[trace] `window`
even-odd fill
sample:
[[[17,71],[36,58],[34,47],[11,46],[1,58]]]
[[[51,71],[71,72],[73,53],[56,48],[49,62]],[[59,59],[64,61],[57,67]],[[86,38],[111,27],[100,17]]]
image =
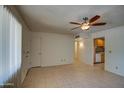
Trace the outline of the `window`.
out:
[[[4,6],[0,6],[0,84],[1,86],[10,85],[8,84],[16,86],[15,82],[11,80],[17,79],[18,72],[21,67],[21,41],[22,27],[20,23],[13,15],[8,8]]]

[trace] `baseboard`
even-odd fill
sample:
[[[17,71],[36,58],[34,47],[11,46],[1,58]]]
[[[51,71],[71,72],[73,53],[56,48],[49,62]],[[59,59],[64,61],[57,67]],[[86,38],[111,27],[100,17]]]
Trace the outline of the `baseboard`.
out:
[[[74,64],[72,63],[69,63],[65,64],[60,64],[48,65],[43,65],[40,67],[47,67],[58,66],[65,65]]]
[[[124,77],[124,75],[120,73],[117,73],[107,69],[105,69],[105,71],[118,75],[122,77]]]

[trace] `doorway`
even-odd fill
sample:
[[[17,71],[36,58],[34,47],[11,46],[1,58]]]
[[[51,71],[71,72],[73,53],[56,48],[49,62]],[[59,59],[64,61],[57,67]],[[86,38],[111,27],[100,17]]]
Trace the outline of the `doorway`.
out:
[[[94,64],[104,64],[105,62],[105,38],[103,37],[99,37],[101,38],[95,38],[94,41]]]
[[[75,54],[74,52],[75,56],[75,59],[74,57],[75,63],[78,63],[80,61],[80,57],[79,44],[79,40],[77,39],[75,39]]]
[[[75,63],[80,63],[81,61],[81,57],[82,53],[81,52],[83,48],[84,44],[83,46],[82,38],[78,37],[79,38],[75,38],[75,43],[74,47],[75,47],[74,60]]]

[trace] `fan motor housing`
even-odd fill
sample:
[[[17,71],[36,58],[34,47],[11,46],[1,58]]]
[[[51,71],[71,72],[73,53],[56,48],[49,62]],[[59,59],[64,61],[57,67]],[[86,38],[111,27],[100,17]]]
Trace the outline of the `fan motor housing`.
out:
[[[75,39],[80,38],[80,35],[77,35],[76,34]]]

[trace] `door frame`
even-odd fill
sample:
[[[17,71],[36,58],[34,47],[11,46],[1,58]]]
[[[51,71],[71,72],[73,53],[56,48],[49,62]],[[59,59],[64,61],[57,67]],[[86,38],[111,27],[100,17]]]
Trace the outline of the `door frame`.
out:
[[[95,46],[95,40],[98,39],[104,39],[104,62],[99,62],[101,63],[105,63],[105,37],[103,36],[104,37],[99,37],[93,38],[93,53],[94,51],[93,55],[94,59],[93,57],[93,64],[97,64],[94,62],[96,61],[96,57]]]

